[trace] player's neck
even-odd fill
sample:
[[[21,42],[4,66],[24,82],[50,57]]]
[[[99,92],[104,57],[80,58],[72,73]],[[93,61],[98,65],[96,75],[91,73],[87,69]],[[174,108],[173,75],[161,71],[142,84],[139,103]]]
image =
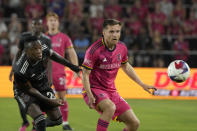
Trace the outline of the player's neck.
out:
[[[115,47],[116,46],[108,42],[104,39],[104,42],[108,49],[110,50],[114,50]]]
[[[48,32],[50,35],[54,35],[60,32],[58,31],[60,30],[48,30]]]

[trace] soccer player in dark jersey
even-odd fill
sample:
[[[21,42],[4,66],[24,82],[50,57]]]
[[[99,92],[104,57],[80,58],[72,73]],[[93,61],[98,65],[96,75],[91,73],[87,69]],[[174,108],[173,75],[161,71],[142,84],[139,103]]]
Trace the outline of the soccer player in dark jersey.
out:
[[[85,58],[83,64],[82,63],[83,68],[82,70],[84,90],[83,93],[84,99],[90,108],[93,108],[100,112],[101,114],[97,124],[97,131],[107,131],[108,126],[111,119],[117,120],[124,123],[126,126],[122,131],[136,131],[139,126],[139,121],[127,102],[121,97],[119,95],[115,87],[114,81],[118,71],[121,67],[125,73],[133,80],[138,84],[146,91],[151,94],[151,90],[157,90],[152,86],[150,86],[143,83],[139,78],[132,67],[128,62],[127,53],[127,49],[124,43],[119,41],[121,30],[121,22],[113,19],[108,19],[104,20],[103,27],[103,37],[91,45],[86,52]]]
[[[18,59],[13,66],[14,76],[14,81],[15,91],[18,95],[22,104],[23,108],[24,110],[25,108],[26,113],[30,115],[34,121],[36,129],[36,131],[46,131],[46,126],[51,126],[58,125],[62,123],[62,118],[61,113],[58,107],[62,105],[63,103],[61,99],[56,99],[54,93],[49,84],[48,80],[47,71],[47,67],[48,59],[51,59],[65,66],[67,66],[72,70],[77,73],[79,73],[80,69],[78,66],[72,64],[67,60],[62,57],[55,52],[51,49],[46,46],[46,44],[41,44],[40,40],[31,40],[33,41],[26,42],[24,45],[24,50],[21,55]],[[46,121],[42,111],[46,112],[47,116]]]
[[[18,48],[19,50],[13,61],[13,65],[17,59],[18,60],[19,56],[20,57],[24,48],[24,43],[35,39],[39,39],[41,43],[41,44],[45,43],[47,47],[51,49],[51,42],[50,38],[43,33],[42,34],[43,28],[43,24],[42,19],[38,18],[34,18],[33,20],[32,18],[32,31],[30,32],[25,32],[21,35],[19,44]],[[14,94],[15,98],[17,101],[19,106],[20,112],[20,114],[23,120],[22,126],[20,127],[19,131],[25,131],[25,130],[29,125],[29,123],[26,117],[25,111],[23,109],[19,99],[17,98],[19,98],[15,92]],[[51,66],[51,62],[49,59],[48,66],[48,70],[47,68],[49,80],[49,84],[52,85],[52,74],[51,70],[52,70]],[[12,69],[9,77],[10,81],[12,81],[13,71],[13,69]]]

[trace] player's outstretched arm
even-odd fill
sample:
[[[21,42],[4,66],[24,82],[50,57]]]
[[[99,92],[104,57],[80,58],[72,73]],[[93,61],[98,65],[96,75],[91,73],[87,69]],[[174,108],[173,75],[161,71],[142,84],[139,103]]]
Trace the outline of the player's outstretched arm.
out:
[[[77,73],[82,70],[79,68],[81,67],[72,64],[67,60],[65,59],[54,51],[52,50],[50,50],[50,59],[51,59],[63,65],[68,67],[72,70]]]
[[[91,70],[88,70],[84,68],[82,70],[82,80],[83,86],[87,94],[88,98],[88,104],[91,109],[95,107],[94,106],[93,104],[95,103],[95,99],[91,91],[90,86],[89,80],[89,76],[91,72]]]
[[[137,75],[134,70],[132,66],[127,62],[127,63],[121,65],[123,66],[121,66],[124,72],[133,80],[138,84],[146,91],[151,94],[154,93],[150,91],[151,89],[156,90],[157,90],[154,86],[150,86],[143,83]]]

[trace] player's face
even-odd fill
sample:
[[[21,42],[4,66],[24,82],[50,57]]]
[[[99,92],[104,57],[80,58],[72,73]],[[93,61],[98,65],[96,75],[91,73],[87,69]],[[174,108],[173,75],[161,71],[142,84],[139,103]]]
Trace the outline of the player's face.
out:
[[[33,21],[32,24],[32,28],[33,32],[38,33],[42,32],[43,28],[42,21],[38,20],[39,21]]]
[[[120,38],[121,28],[121,26],[117,24],[118,25],[109,25],[103,30],[103,34],[104,38],[107,43],[108,44],[113,45],[117,44]]]
[[[59,20],[56,18],[52,16],[48,18],[47,21],[47,25],[50,31],[51,30],[55,30],[59,28]]]
[[[32,47],[33,48],[28,49],[27,54],[30,58],[37,61],[37,60],[41,60],[42,58],[42,48],[40,44],[38,43],[36,44]]]

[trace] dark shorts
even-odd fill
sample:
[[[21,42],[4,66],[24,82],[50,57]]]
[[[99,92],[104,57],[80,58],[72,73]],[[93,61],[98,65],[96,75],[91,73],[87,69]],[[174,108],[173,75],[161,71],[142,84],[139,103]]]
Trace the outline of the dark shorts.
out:
[[[28,109],[28,107],[32,104],[37,104],[43,112],[48,111],[46,110],[51,110],[55,109],[55,108],[44,102],[42,102],[36,98],[32,96],[31,96],[28,94],[23,92],[17,93],[17,90],[14,90],[14,95],[16,100],[17,98],[17,100],[24,110],[26,113]],[[55,95],[52,89],[48,89],[48,90],[41,92],[40,93],[45,96],[51,99],[54,99],[55,97]]]
[[[95,88],[91,88],[91,90],[96,100],[95,107],[96,110],[96,107],[98,104],[99,103],[103,100],[106,99],[110,99],[116,106],[116,110],[112,118],[113,120],[117,120],[117,117],[121,115],[123,113],[130,109],[131,109],[129,105],[118,93],[119,92],[114,91],[116,92],[107,92],[107,91]],[[86,93],[84,92],[83,91],[83,96],[86,103],[87,105],[88,103],[88,98]],[[97,110],[99,113],[103,113],[101,111]]]

